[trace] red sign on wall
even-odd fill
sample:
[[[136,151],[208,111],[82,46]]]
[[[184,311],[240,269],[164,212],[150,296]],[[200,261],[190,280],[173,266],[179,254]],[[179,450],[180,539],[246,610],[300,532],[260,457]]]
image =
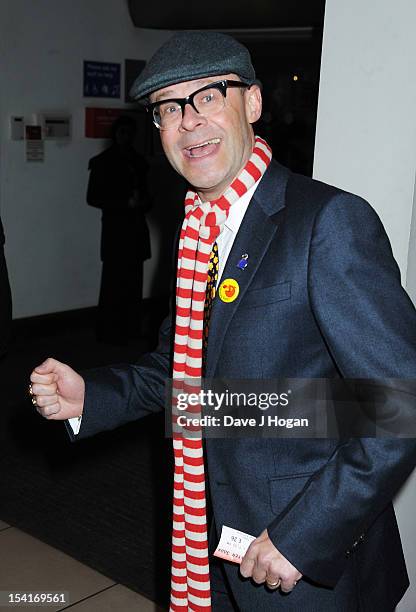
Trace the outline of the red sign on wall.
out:
[[[119,108],[105,108],[87,107],[85,110],[85,136],[88,138],[111,138],[111,127],[114,121],[121,115],[126,112],[125,109]]]

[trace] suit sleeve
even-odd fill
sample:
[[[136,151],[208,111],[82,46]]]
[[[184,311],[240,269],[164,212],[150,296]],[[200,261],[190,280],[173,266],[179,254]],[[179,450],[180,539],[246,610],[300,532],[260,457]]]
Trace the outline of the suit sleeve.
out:
[[[102,182],[100,177],[101,173],[99,169],[99,164],[95,159],[91,159],[88,166],[89,174],[87,192],[86,197],[87,203],[91,206],[98,208],[102,208],[106,200],[107,196],[103,187]]]
[[[92,369],[82,373],[85,381],[85,397],[83,414],[79,434],[75,436],[70,425],[66,423],[67,432],[72,440],[76,440],[92,436],[102,431],[110,430],[129,422],[163,410],[166,404],[166,381],[170,375],[171,327],[171,316],[169,315],[162,323],[159,334],[159,343],[156,351],[142,356],[137,364],[122,364]]]
[[[366,202],[348,194],[340,194],[325,206],[316,219],[310,250],[308,285],[311,307],[324,340],[342,376],[348,378],[416,378],[416,316],[414,307],[400,283],[400,274],[383,227],[375,212]],[[270,537],[281,553],[306,576],[321,584],[334,587],[346,566],[348,551],[385,508],[416,464],[416,439],[353,438],[341,441],[326,464],[310,478],[304,488],[284,511],[268,527]]]

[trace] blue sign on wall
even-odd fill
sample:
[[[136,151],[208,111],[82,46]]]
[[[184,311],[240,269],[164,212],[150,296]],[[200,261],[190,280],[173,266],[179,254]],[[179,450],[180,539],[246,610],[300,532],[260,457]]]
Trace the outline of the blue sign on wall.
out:
[[[121,63],[108,63],[102,62],[84,61],[84,72],[83,93],[84,97],[93,97],[120,98],[121,67]]]

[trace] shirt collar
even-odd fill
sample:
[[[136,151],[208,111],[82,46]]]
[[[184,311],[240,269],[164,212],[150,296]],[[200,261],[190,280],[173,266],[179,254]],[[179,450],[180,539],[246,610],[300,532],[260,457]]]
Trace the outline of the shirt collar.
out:
[[[227,219],[224,224],[226,228],[236,234],[241,224],[249,204],[259,184],[261,179],[259,179],[256,183],[249,188],[230,208]],[[201,203],[201,201],[198,195],[198,199]]]
[[[241,196],[230,208],[229,213],[224,225],[228,229],[234,233],[237,232],[241,224],[249,204],[260,181],[258,181],[248,189],[246,193]]]

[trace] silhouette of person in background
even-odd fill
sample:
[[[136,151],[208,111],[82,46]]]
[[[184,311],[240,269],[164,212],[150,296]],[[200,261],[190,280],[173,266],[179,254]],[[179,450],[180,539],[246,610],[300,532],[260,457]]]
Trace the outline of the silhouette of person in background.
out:
[[[5,237],[2,223],[0,217],[0,358],[5,354],[11,337],[12,317],[12,306],[11,291],[9,281],[7,268],[4,253],[4,249]]]
[[[100,154],[92,158],[89,163],[90,174],[87,195],[87,204],[102,209],[102,224],[101,247],[102,272],[96,331],[98,341],[125,344],[129,338],[140,336],[140,319],[143,279],[143,262],[151,256],[149,232],[145,216],[151,204],[147,186],[148,165],[144,157],[137,152],[133,145],[137,130],[136,123],[130,116],[121,116],[112,125],[112,145]]]

